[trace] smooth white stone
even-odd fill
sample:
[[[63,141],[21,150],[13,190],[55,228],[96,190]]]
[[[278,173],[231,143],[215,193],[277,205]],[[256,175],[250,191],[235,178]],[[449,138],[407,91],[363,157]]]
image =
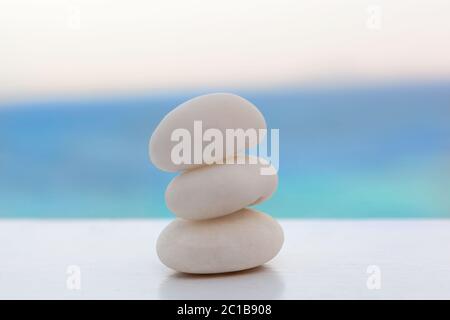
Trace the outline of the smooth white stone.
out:
[[[177,271],[186,273],[205,274],[230,272],[248,269],[264,264],[276,256],[282,246],[284,239],[282,228],[273,218],[266,214],[250,209],[245,208],[235,213],[215,219],[196,221],[187,220],[178,218],[172,222],[163,230],[158,239],[156,247],[159,258],[166,266]]]
[[[269,198],[276,189],[278,182],[278,175],[261,175],[260,169],[268,164],[260,164],[258,158],[251,157],[259,164],[249,164],[250,158],[246,158],[242,158],[245,164],[232,164],[214,165],[206,166],[184,172],[180,175],[174,178],[168,186],[165,193],[166,203],[169,209],[177,216],[181,218],[196,220],[215,218],[229,214],[248,206],[262,202]]]
[[[172,132],[176,129],[184,128],[190,132],[192,139],[194,139],[194,121],[202,121],[202,128],[204,133],[209,128],[219,129],[225,139],[225,129],[266,129],[266,124],[263,116],[255,106],[247,100],[237,95],[226,93],[215,93],[197,97],[187,101],[174,109],[164,117],[155,130],[150,139],[149,144],[149,151],[150,159],[155,166],[164,171],[174,172],[187,169],[191,169],[203,165],[203,163],[195,164],[175,164],[171,158],[172,148],[180,142],[175,141],[171,141]],[[192,144],[192,161],[194,156],[194,144]],[[210,159],[213,160],[219,160],[223,157],[219,157],[219,159]],[[203,147],[209,143],[203,143]],[[255,145],[249,145],[246,147],[252,147]]]

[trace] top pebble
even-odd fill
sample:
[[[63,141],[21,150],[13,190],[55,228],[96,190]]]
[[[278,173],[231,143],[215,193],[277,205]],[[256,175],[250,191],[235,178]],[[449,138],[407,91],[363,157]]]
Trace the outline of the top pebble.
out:
[[[149,156],[153,164],[161,170],[169,172],[173,172],[191,169],[207,164],[194,162],[177,164],[172,161],[171,154],[173,147],[179,143],[179,141],[171,141],[171,136],[175,129],[187,129],[194,140],[194,121],[201,121],[203,132],[211,128],[220,130],[224,138],[226,129],[266,129],[266,123],[264,117],[256,107],[247,100],[237,95],[226,93],[215,93],[197,97],[183,103],[174,109],[163,118],[152,135],[149,144]],[[192,142],[191,155],[194,155],[194,144]],[[238,153],[245,150],[236,150]]]

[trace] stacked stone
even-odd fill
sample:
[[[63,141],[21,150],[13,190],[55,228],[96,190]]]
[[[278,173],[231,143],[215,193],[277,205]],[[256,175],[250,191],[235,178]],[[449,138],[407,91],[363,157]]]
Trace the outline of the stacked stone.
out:
[[[149,145],[150,158],[154,165],[165,172],[182,172],[172,180],[167,188],[165,196],[168,208],[178,217],[162,231],[157,241],[157,253],[163,264],[177,271],[188,273],[203,274],[230,272],[253,268],[263,264],[275,257],[280,250],[284,240],[283,232],[280,226],[273,218],[266,214],[246,207],[265,201],[270,197],[277,187],[278,181],[277,175],[261,175],[261,168],[268,166],[259,161],[250,162],[250,157],[245,155],[245,150],[233,149],[231,154],[225,150],[209,159],[194,163],[181,163],[172,161],[174,148],[179,142],[174,139],[173,132],[177,129],[187,130],[193,138],[197,134],[194,122],[201,121],[203,131],[212,128],[219,130],[225,138],[227,129],[267,129],[264,118],[257,108],[247,100],[233,94],[217,93],[197,97],[182,104],[165,116],[152,135]],[[224,155],[233,157],[234,163],[224,160]],[[195,146],[191,145],[192,156],[195,152]],[[248,143],[244,148],[254,147]]]

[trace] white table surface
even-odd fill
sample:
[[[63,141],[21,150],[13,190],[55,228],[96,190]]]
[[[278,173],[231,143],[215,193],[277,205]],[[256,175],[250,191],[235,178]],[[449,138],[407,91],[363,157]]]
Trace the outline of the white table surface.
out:
[[[0,298],[67,299],[285,299],[388,299],[425,298],[450,299],[450,220],[280,220],[286,235],[285,244],[280,254],[264,267],[238,273],[212,276],[190,276],[173,272],[160,263],[155,252],[155,242],[158,234],[170,220],[0,220]],[[79,266],[81,273],[81,290],[67,289],[67,268],[71,265]],[[366,268],[371,265],[379,266],[381,273],[379,290],[367,288],[368,273]]]

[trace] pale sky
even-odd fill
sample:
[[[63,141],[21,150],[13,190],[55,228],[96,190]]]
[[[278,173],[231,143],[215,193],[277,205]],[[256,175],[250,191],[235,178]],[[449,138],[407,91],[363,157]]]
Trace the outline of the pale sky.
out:
[[[1,0],[0,5],[0,99],[25,96],[103,92],[127,92],[144,90],[231,86],[258,87],[308,84],[320,82],[361,81],[400,79],[450,79],[450,0],[380,0],[376,1],[356,0],[280,0],[276,1],[256,0],[130,0],[126,1],[102,0]]]

